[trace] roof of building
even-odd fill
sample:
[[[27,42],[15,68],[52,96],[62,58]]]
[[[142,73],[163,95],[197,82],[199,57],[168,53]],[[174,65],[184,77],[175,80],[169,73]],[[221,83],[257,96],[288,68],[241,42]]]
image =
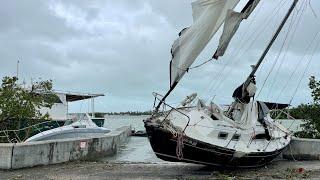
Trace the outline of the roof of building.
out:
[[[101,96],[104,96],[104,94],[66,94],[66,101],[69,102],[77,101],[87,99],[93,98]]]
[[[67,95],[66,96],[66,101],[68,102],[72,102],[82,100],[93,98],[97,97],[104,96],[104,94],[99,94],[83,93],[76,92],[64,91],[60,91],[56,90],[53,92],[63,94]]]

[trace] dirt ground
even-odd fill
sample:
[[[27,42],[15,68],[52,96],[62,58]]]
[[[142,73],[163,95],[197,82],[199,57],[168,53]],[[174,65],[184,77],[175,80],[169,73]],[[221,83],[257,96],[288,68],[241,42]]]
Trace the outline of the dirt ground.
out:
[[[200,165],[177,163],[160,164],[130,163],[85,162],[75,162],[46,166],[41,166],[37,167],[6,171],[0,171],[0,179],[42,179],[49,180],[56,179],[77,180],[88,179],[92,180],[97,179],[269,179],[299,179],[303,178],[312,179],[316,179],[320,178],[320,161],[308,161],[304,162],[284,161],[277,161],[265,167],[253,169],[219,169]]]

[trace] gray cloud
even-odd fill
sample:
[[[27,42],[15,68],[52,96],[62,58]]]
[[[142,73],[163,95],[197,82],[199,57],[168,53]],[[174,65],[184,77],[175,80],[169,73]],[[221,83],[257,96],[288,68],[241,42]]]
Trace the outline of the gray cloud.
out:
[[[20,59],[21,78],[27,81],[40,77],[44,79],[54,79],[55,89],[85,92],[106,93],[106,96],[97,100],[97,110],[105,111],[149,110],[153,99],[151,93],[155,91],[163,93],[169,88],[169,66],[171,45],[177,35],[178,31],[192,23],[190,0],[186,1],[156,0],[147,1],[143,0],[130,1],[128,0],[110,1],[95,0],[91,1],[80,0],[62,1],[40,1],[14,0],[2,2],[0,9],[0,36],[1,76],[15,74],[16,60]],[[216,99],[220,104],[230,102],[233,89],[244,80],[250,69],[249,65],[255,63],[283,15],[290,2],[285,1],[278,14],[269,14],[280,2],[276,0],[263,2],[253,16],[243,23],[225,56],[218,61],[209,63],[205,66],[189,71],[169,99],[170,102],[176,102],[188,94],[196,91],[205,98],[218,95]],[[288,55],[276,64],[276,68],[283,62],[277,78],[274,70],[261,94],[261,98],[288,102],[297,82],[303,71],[303,63],[298,69],[288,86],[282,99],[276,98],[291,73],[306,52],[306,48],[320,27],[319,20],[315,18],[308,6],[304,13],[294,36],[290,37],[290,46],[285,46]],[[257,77],[258,85],[261,86],[279,51],[286,34],[284,30],[269,54]],[[313,59],[312,65],[304,79],[300,90],[296,97],[296,103],[309,101],[307,84],[307,79],[310,74],[318,75],[319,64]],[[216,36],[194,64],[200,63],[212,56],[213,52],[217,45],[218,36]],[[86,103],[75,103],[71,111],[85,110]],[[312,1],[313,8],[320,18],[320,2]],[[316,49],[315,59],[319,58],[319,49]],[[266,20],[269,16],[272,20],[266,25]],[[240,9],[246,1],[241,1]],[[257,33],[261,33],[258,38],[254,38]]]

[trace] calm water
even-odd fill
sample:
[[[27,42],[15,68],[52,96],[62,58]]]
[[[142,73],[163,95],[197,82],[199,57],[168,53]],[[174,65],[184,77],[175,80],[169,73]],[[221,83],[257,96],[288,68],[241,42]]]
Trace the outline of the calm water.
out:
[[[136,130],[142,130],[146,129],[144,127],[143,120],[148,118],[150,116],[141,115],[143,116],[138,116],[120,115],[109,115],[104,117],[106,118],[105,123],[105,125],[104,126],[109,129],[113,130],[123,126],[130,126],[130,125]]]
[[[157,158],[152,150],[152,149],[148,140],[147,137],[130,137],[129,141],[124,146],[120,148],[118,154],[115,156],[109,157],[102,159],[102,161],[106,161],[127,162],[132,162],[155,163],[168,163]],[[105,127],[110,129],[113,130],[123,126],[130,126],[136,130],[145,130],[143,122],[143,120],[149,117],[150,116],[124,116],[117,115],[113,116],[106,116]]]
[[[145,137],[130,137],[129,141],[123,146],[119,150],[118,154],[114,156],[101,159],[103,161],[130,162],[159,163],[169,163],[161,160],[156,157],[153,151],[147,138]],[[106,116],[105,127],[112,130],[116,129],[123,126],[130,126],[136,130],[145,130],[143,120],[150,116],[125,116],[115,115],[113,116]],[[291,121],[293,120],[280,120],[281,124],[293,131],[300,130],[300,124],[303,123],[301,120]]]

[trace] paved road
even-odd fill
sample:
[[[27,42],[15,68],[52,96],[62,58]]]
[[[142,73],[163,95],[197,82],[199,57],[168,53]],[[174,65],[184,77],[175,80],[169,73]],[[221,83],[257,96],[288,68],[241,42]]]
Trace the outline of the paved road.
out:
[[[173,164],[169,163],[154,164],[150,163],[146,164],[142,163],[117,163],[95,162],[76,162],[31,168],[9,171],[0,171],[0,179],[71,179],[149,179],[269,179],[305,178],[313,178],[317,179],[320,175],[320,161],[299,162],[287,161],[277,161],[266,167],[255,169],[228,169],[228,170],[209,167],[199,165],[178,163]]]

